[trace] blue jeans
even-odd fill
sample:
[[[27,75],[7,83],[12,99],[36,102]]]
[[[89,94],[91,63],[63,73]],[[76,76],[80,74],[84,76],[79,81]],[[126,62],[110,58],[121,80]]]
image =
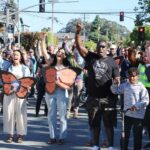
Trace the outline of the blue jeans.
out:
[[[45,97],[48,109],[48,120],[50,136],[51,139],[55,139],[56,138],[57,122],[57,110],[59,114],[60,124],[60,128],[59,139],[64,139],[66,138],[67,126],[67,117],[66,119],[67,104],[68,98],[66,97],[66,93],[64,89],[58,88],[57,88],[54,93],[50,95],[51,94],[46,93]]]

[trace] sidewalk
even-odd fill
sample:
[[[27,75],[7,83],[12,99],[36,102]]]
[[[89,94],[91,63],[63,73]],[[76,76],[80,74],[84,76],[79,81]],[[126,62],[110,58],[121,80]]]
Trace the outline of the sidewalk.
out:
[[[49,138],[49,133],[47,121],[47,117],[43,115],[44,113],[43,106],[42,106],[39,117],[35,117],[35,100],[29,100],[28,111],[28,133],[26,137],[24,143],[20,144],[13,142],[12,144],[8,144],[4,141],[6,137],[4,136],[2,132],[2,115],[0,115],[0,150],[39,150],[87,150],[91,150],[91,147],[87,147],[85,146],[88,139],[89,132],[88,129],[88,119],[84,109],[82,108],[80,109],[79,118],[77,119],[72,118],[68,119],[68,135],[64,145],[56,145],[58,144],[52,145],[48,145],[47,142]],[[116,150],[120,150],[119,146],[121,127],[121,123],[120,116],[118,120],[118,125],[116,129],[115,130],[115,136],[114,149]],[[144,138],[144,144],[149,141]],[[105,148],[101,148],[101,150],[108,150]],[[130,141],[132,144],[132,137]],[[132,145],[131,148],[130,150],[132,149]]]

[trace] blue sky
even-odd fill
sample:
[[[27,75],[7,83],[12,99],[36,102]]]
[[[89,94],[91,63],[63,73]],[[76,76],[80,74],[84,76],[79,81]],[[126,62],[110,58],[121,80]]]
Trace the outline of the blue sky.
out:
[[[138,1],[140,0],[78,0],[78,2],[66,3],[55,3],[54,6],[54,11],[58,11],[77,12],[99,12],[118,11],[116,12],[125,11],[133,11],[136,5],[137,7],[138,5]],[[52,14],[46,14],[38,13],[32,14],[34,13],[20,13],[20,17],[24,18],[23,19],[24,24],[29,25],[31,31],[40,31],[42,28],[47,27],[51,27],[51,19],[47,19],[52,16],[50,15]],[[119,14],[111,15],[100,15],[99,14],[100,18],[104,18],[117,22],[122,25],[127,27],[130,31],[134,28],[134,22],[135,14],[125,14],[125,21],[120,23],[119,18]],[[54,18],[55,17],[58,19],[59,23],[54,22],[54,32],[56,32],[62,28],[65,27],[66,23],[68,23],[69,20],[77,18],[82,18],[83,20],[83,15],[79,14],[74,15],[72,14],[54,14]],[[19,5],[21,10],[22,9],[29,7],[28,6],[34,5],[39,3],[39,0],[19,0],[20,5]],[[95,16],[96,15],[94,15],[89,14],[85,16],[86,21],[90,22],[94,20]],[[52,11],[52,7],[50,3],[45,6],[46,7],[46,11]],[[36,7],[27,10],[33,10],[38,11],[39,7],[37,6]],[[59,0],[60,2],[71,1],[76,1],[74,0]],[[134,18],[130,19],[126,17]],[[48,0],[44,1],[48,2]]]

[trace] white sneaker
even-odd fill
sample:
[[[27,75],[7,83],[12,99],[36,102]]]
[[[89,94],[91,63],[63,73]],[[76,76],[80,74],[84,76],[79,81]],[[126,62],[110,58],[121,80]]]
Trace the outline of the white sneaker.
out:
[[[114,150],[114,148],[113,147],[109,147],[108,150]]]
[[[93,146],[92,150],[99,150],[101,149],[97,146]]]

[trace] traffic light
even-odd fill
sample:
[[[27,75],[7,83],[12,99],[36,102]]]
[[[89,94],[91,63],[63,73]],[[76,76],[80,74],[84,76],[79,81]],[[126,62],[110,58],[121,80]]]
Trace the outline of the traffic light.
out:
[[[23,25],[23,19],[21,17],[20,20],[21,25]]]
[[[14,33],[14,26],[13,25],[9,25],[8,28],[8,33]]]
[[[39,4],[40,2],[39,7],[39,12],[45,12],[45,0],[39,0]]]
[[[143,27],[139,27],[138,30],[138,37],[140,41],[143,41],[144,39],[145,32],[145,28]]]
[[[124,12],[120,12],[120,21],[124,21]]]

